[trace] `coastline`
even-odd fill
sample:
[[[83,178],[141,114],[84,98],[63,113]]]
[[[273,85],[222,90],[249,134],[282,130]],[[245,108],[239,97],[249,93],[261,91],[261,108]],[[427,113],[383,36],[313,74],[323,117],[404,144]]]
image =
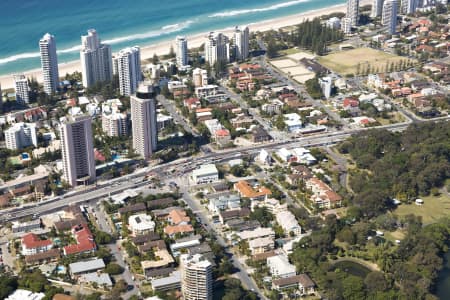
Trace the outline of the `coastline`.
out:
[[[312,19],[319,16],[337,12],[345,12],[346,8],[346,4],[340,4],[336,5],[292,15],[268,20],[250,24],[248,24],[250,31],[265,31],[273,29],[276,30],[280,28],[296,25],[308,19]],[[141,59],[144,60],[152,58],[154,54],[161,55],[169,54],[170,46],[175,46],[175,41],[171,40],[167,40],[153,45],[141,47]],[[68,73],[72,73],[76,71],[81,71],[80,60],[59,64],[59,73],[60,77],[64,77]],[[187,36],[189,48],[197,48],[204,42],[204,38],[207,33],[203,31],[203,33]],[[13,74],[9,74],[0,76],[0,85],[2,90],[14,88]],[[22,73],[29,78],[34,77],[38,82],[42,82],[42,78],[41,69],[34,69]],[[231,34],[233,32],[233,28],[226,28],[219,31],[227,35]],[[362,0],[359,6],[362,6],[370,3],[370,0]]]

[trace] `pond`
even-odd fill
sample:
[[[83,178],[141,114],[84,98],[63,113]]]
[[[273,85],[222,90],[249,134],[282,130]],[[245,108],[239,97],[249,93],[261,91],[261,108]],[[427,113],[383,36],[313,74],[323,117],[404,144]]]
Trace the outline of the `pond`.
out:
[[[440,271],[436,285],[436,293],[435,293],[438,297],[440,299],[446,299],[450,293],[450,251],[445,254],[444,259],[444,265],[442,270]]]
[[[348,261],[344,260],[346,261],[340,261],[334,264],[331,269],[332,270],[340,269],[342,271],[355,276],[359,277],[363,279],[367,276],[367,274],[371,272],[371,270],[363,265],[352,261]]]

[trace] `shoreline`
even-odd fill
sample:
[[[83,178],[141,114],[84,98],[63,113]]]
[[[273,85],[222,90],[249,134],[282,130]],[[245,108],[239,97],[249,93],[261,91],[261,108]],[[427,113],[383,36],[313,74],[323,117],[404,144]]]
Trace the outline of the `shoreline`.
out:
[[[283,27],[287,27],[299,24],[308,19],[312,19],[319,16],[339,12],[345,12],[346,8],[346,3],[331,6],[319,9],[312,10],[305,12],[283,17],[276,18],[259,22],[248,24],[250,31],[265,31],[273,29],[276,30]],[[175,46],[175,40],[167,40],[153,45],[141,47],[141,61],[142,61],[152,58],[155,53],[159,56],[168,54],[170,50],[170,46]],[[58,65],[60,78],[65,76],[68,73],[72,73],[76,71],[81,71],[81,67],[79,59],[71,62],[61,63]],[[208,32],[204,32],[199,34],[187,35],[188,43],[188,48],[197,48],[204,43],[204,38]],[[10,74],[0,76],[0,85],[2,90],[10,89],[14,88],[13,76],[14,72]],[[38,82],[42,83],[42,79],[41,68],[22,72],[28,79],[34,77]],[[228,35],[233,32],[233,28],[225,28],[221,30],[216,30]],[[370,0],[362,0],[359,6],[362,6],[370,3]]]

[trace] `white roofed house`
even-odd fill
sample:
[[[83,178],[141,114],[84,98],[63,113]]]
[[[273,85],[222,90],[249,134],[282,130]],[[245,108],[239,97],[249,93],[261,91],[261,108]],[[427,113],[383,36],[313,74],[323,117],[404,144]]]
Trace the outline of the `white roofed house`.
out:
[[[248,244],[252,255],[254,255],[264,253],[274,249],[274,242],[273,238],[267,237],[263,237],[265,238],[257,238],[249,241]]]
[[[296,275],[296,267],[289,262],[288,257],[282,254],[281,254],[267,258],[267,265],[273,278],[286,278],[291,277]]]
[[[138,214],[136,215],[130,216],[128,220],[129,225],[128,225],[130,230],[134,236],[142,235],[151,232],[153,232],[155,228],[155,223],[150,215],[142,214]]]
[[[217,213],[222,210],[231,209],[235,209],[240,208],[240,199],[239,195],[228,192],[224,192],[222,193],[214,194],[207,197],[209,199],[208,210],[209,210],[214,213]]]
[[[297,221],[294,215],[289,211],[281,211],[276,214],[276,218],[277,222],[283,229],[286,234],[290,235],[292,231],[292,233],[297,236],[301,234],[301,227]]]

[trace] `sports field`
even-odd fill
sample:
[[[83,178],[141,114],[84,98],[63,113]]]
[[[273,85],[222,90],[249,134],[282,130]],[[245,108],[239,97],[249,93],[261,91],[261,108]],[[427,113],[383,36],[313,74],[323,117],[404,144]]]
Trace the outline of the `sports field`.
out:
[[[385,72],[386,64],[398,63],[403,60],[406,64],[407,59],[381,51],[369,48],[358,48],[356,49],[341,51],[317,58],[318,62],[330,69],[342,75],[357,73],[358,63],[360,66],[360,70],[364,70],[369,64],[371,69],[377,69],[381,72]]]

